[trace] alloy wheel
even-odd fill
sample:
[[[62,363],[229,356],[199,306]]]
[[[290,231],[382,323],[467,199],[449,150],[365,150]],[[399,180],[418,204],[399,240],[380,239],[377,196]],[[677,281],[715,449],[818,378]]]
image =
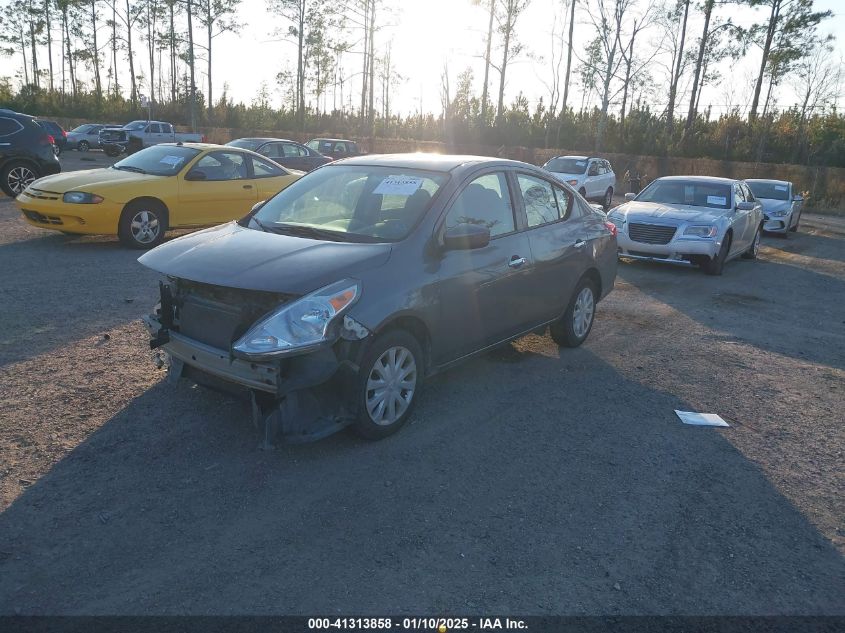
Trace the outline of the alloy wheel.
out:
[[[595,305],[593,293],[591,287],[584,287],[578,295],[575,304],[573,311],[573,332],[579,339],[585,336],[589,330],[594,315]]]
[[[11,169],[8,174],[7,181],[9,188],[16,196],[23,192],[36,178],[35,172],[30,168],[23,166],[19,166]]]
[[[136,213],[133,217],[130,226],[133,238],[140,244],[148,244],[153,242],[158,237],[160,229],[160,223],[158,217],[153,213],[147,210],[143,210]]]
[[[417,379],[417,366],[413,355],[406,347],[394,346],[386,350],[374,364],[368,377],[366,388],[366,408],[371,420],[381,426],[388,426],[399,420],[411,404],[416,389]]]

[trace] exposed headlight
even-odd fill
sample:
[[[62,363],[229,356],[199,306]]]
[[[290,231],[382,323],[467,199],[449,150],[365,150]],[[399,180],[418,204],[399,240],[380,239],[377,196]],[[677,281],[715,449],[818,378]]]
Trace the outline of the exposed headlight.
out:
[[[83,192],[74,192],[65,193],[63,196],[63,202],[74,204],[97,204],[103,202],[103,198],[95,194]]]
[[[578,180],[576,179],[572,179],[565,181],[572,186],[576,186],[578,184]]]
[[[360,297],[360,282],[347,279],[327,286],[280,308],[256,324],[242,337],[233,346],[234,351],[247,356],[279,355],[287,352],[300,351],[318,346],[331,340],[337,336],[337,332],[330,332],[330,327],[337,317],[347,311]]]
[[[699,226],[689,226],[684,231],[684,235],[705,238],[711,238],[716,236],[718,232],[718,227],[711,225],[703,225]]]

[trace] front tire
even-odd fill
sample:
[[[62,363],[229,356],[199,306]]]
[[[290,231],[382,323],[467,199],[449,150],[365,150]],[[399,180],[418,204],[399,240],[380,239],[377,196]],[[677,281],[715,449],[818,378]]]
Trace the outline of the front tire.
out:
[[[706,262],[702,267],[704,271],[707,275],[716,276],[722,275],[724,265],[730,251],[730,247],[732,240],[732,236],[729,232],[723,240],[722,245],[716,257],[713,258]]]
[[[587,338],[593,325],[597,300],[597,294],[595,284],[588,278],[584,278],[577,286],[570,301],[569,307],[562,318],[550,326],[550,333],[552,338],[558,345],[572,348],[580,346]]]
[[[356,419],[353,429],[362,437],[372,440],[382,439],[398,431],[407,421],[416,402],[424,373],[424,361],[420,344],[414,336],[403,330],[391,330],[377,337],[365,352],[355,381]]]
[[[0,173],[0,189],[7,195],[13,198],[17,197],[21,193],[33,182],[38,178],[38,174],[34,167],[27,163],[21,162],[12,162],[5,166]]]
[[[154,200],[134,201],[125,206],[120,218],[118,228],[118,237],[123,245],[131,248],[144,250],[153,248],[162,242],[167,228],[167,211],[163,204]]]
[[[747,250],[743,253],[742,258],[752,260],[756,259],[758,254],[761,240],[762,226],[759,226],[756,232],[751,244]]]

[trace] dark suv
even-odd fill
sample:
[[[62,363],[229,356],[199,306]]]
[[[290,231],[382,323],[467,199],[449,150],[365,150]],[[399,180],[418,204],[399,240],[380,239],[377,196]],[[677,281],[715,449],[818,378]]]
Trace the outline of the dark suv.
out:
[[[344,139],[320,138],[316,138],[306,142],[306,147],[325,156],[336,160],[361,155],[362,153],[357,143],[353,141]]]
[[[43,119],[36,119],[37,123],[43,128],[54,138],[54,148],[57,155],[67,147],[67,132],[55,121]]]
[[[37,178],[61,172],[60,162],[54,152],[54,139],[33,117],[6,109],[0,109],[0,189],[7,195],[15,197]]]

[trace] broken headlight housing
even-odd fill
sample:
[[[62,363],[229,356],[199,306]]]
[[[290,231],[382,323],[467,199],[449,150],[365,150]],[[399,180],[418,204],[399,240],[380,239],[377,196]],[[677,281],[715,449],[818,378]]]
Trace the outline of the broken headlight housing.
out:
[[[335,340],[338,328],[332,328],[338,317],[344,314],[359,299],[361,292],[359,281],[347,279],[334,283],[281,307],[251,327],[233,346],[233,351],[240,355],[251,357],[282,355],[289,353],[299,353],[318,347]]]

